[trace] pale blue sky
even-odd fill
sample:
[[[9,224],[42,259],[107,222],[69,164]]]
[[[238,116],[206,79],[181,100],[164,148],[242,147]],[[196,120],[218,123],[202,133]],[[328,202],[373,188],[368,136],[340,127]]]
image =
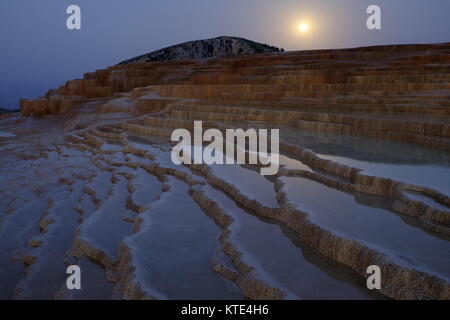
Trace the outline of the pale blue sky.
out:
[[[108,66],[128,58],[166,46],[189,40],[208,38],[223,35],[239,36],[293,50],[324,48],[337,48],[379,44],[408,43],[429,43],[450,41],[450,0],[247,0],[29,0],[0,0],[0,106],[16,106],[18,97],[32,97],[43,94],[50,88],[58,86],[67,80],[81,77],[83,73]],[[366,7],[371,4],[378,4],[382,10],[382,31],[369,31],[366,27]],[[80,5],[82,12],[82,31],[70,31],[66,29],[66,8],[72,4]],[[311,25],[311,32],[307,35],[302,35],[295,30],[295,26],[306,19]]]

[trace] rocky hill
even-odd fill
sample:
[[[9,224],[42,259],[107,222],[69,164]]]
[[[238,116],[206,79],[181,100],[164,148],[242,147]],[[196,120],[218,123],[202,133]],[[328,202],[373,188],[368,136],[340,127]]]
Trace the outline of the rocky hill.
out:
[[[13,110],[2,108],[0,106],[0,114],[5,113],[17,112],[19,110]]]
[[[190,41],[165,48],[120,62],[119,65],[123,65],[140,62],[160,61],[188,59],[200,59],[218,56],[245,54],[255,54],[262,53],[279,52],[284,50],[273,46],[267,45],[241,38],[235,37],[223,36],[215,38],[203,40]]]

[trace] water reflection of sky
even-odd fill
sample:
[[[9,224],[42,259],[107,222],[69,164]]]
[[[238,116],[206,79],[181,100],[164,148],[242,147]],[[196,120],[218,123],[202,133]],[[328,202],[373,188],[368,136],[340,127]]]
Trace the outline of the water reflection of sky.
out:
[[[430,164],[398,164],[374,162],[363,161],[345,157],[334,156],[319,154],[320,157],[326,159],[353,167],[363,169],[362,173],[375,176],[384,177],[417,185],[420,185],[432,188],[445,194],[450,195],[450,167]]]

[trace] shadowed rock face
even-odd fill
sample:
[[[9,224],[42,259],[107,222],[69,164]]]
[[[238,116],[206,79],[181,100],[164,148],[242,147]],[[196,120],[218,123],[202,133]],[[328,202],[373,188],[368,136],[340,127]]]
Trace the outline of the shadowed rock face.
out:
[[[95,296],[130,299],[187,298],[197,297],[265,299],[313,298],[374,299],[450,299],[450,179],[450,44],[391,46],[220,57],[209,59],[128,63],[85,74],[83,79],[73,80],[35,100],[21,100],[22,112],[0,120],[0,174],[4,187],[0,188],[0,298],[87,298]],[[170,157],[170,136],[175,128],[193,129],[193,120],[202,120],[204,128],[280,128],[280,172],[267,179],[259,175],[260,166],[174,165]],[[92,281],[91,288],[104,288],[95,295],[87,291],[73,294],[64,289],[65,264],[80,264]],[[382,289],[376,292],[366,290],[367,266],[379,265],[382,272]]]
[[[223,56],[245,54],[254,54],[278,52],[282,49],[241,38],[224,36],[210,39],[191,41],[172,46],[165,48],[120,62],[119,65],[124,65],[132,63],[174,60],[199,59],[209,58],[219,56]]]
[[[0,107],[0,114],[7,113],[16,112],[19,110],[15,110],[5,109]]]

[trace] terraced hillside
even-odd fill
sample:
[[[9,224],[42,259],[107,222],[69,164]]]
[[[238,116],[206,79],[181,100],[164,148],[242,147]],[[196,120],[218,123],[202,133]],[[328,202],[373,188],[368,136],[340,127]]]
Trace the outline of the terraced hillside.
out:
[[[86,74],[83,79],[70,81],[38,100],[21,100],[22,116],[12,115],[0,121],[0,137],[0,174],[3,183],[0,192],[0,298],[81,299],[244,299],[450,299],[450,44],[406,45],[225,57],[212,59],[140,63],[116,66]],[[171,160],[170,135],[175,128],[192,129],[194,119],[203,121],[204,126],[223,130],[227,128],[280,128],[280,172],[275,176],[261,176],[257,165],[175,165]],[[82,268],[82,291],[68,291],[65,285],[66,265],[77,264]],[[383,274],[381,291],[366,289],[367,266],[379,265]]]

